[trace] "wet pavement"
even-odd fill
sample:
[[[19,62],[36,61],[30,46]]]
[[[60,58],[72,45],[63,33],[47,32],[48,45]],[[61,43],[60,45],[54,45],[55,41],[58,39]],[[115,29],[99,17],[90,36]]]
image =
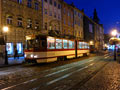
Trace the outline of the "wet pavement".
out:
[[[98,56],[86,57],[75,59],[64,61],[60,61],[52,63],[44,64],[35,64],[27,65],[29,64],[24,65],[14,66],[12,67],[0,68],[0,90],[119,90],[120,82],[120,69],[119,71],[120,66],[119,64],[111,60],[113,59],[110,54],[104,54],[106,55]]]

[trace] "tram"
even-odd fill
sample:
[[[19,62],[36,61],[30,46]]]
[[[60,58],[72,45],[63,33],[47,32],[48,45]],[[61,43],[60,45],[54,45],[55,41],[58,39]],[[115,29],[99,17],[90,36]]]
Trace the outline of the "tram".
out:
[[[25,54],[25,58],[26,62],[44,63],[53,62],[54,62],[58,60],[63,60],[67,59],[80,57],[85,55],[89,55],[89,44],[85,42],[73,40],[63,38],[59,38],[48,36],[36,35],[38,36],[26,36],[26,48],[24,52]]]

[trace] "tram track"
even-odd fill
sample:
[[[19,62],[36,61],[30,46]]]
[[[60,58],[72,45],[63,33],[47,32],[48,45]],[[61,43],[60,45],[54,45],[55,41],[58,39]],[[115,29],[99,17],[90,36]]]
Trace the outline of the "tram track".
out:
[[[10,87],[14,87],[12,85],[14,85],[16,87],[16,86],[19,86],[19,85],[26,84],[26,81],[27,83],[31,83],[31,81],[34,81],[34,80],[39,80],[39,81],[42,80],[42,81],[46,81],[47,82],[46,80],[43,80],[45,78],[44,75],[48,75],[46,73],[44,75],[41,75],[41,73],[38,74],[34,77],[32,79],[31,78],[30,79],[28,78],[28,80],[23,80],[23,81],[21,81],[21,84],[19,80],[19,83],[18,84],[16,82],[8,86],[9,87],[10,86]],[[92,59],[91,62],[87,62],[87,63],[83,64],[85,67],[87,65],[94,61]],[[78,67],[79,66],[81,69],[83,66],[80,66],[78,65],[75,67],[74,68]],[[53,72],[56,72],[56,70],[55,69],[51,69],[54,70]],[[50,72],[48,71],[48,74],[50,74]],[[50,77],[47,77],[46,79]],[[42,82],[42,83],[45,83],[45,82]],[[70,67],[70,66],[69,66]],[[63,67],[64,68],[64,67]],[[44,71],[43,71],[44,72]],[[63,72],[64,73],[64,72]],[[51,79],[52,80],[52,79]],[[3,85],[2,85],[3,86]],[[1,86],[0,87],[1,87]],[[2,88],[1,89],[2,89]]]
[[[33,83],[39,82],[39,85],[38,83],[36,84],[37,86],[35,88],[37,87],[40,88],[43,86],[44,87],[46,87],[46,85],[50,86],[50,85],[66,78],[67,78],[72,75],[76,73],[77,71],[77,70],[79,71],[81,71],[83,68],[83,70],[88,68],[87,66],[91,64],[93,64],[94,61],[95,64],[101,62],[100,57],[99,60],[95,60],[91,59],[87,62],[82,65],[75,63],[77,64],[73,63],[70,65],[67,65],[67,68],[65,65],[65,68],[64,65],[57,68],[53,68],[49,70],[42,71],[42,76],[41,73],[36,74],[36,75],[35,77],[24,79],[26,80],[19,81],[19,83],[17,83],[15,82],[8,85],[7,88],[3,88],[7,86],[2,86],[4,87],[0,88],[2,90],[7,90],[12,88],[16,88],[16,90],[17,90],[17,87],[20,87],[18,88],[31,84],[29,83]],[[71,68],[71,65],[75,65],[77,66]],[[76,71],[74,72],[70,72],[74,70],[76,70]],[[65,69],[64,71],[63,68]],[[74,68],[73,70],[71,69]],[[67,71],[70,70],[69,72]],[[35,87],[30,87],[33,88]],[[28,86],[27,88],[29,88]],[[59,71],[60,70],[62,71]],[[57,71],[59,72],[56,72]]]

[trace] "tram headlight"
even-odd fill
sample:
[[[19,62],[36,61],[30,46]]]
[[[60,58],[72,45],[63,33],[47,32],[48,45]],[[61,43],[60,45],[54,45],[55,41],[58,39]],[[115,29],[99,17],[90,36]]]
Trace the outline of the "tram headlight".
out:
[[[33,56],[35,55],[31,54],[31,58],[35,57]]]
[[[37,58],[39,56],[35,55],[34,58]]]

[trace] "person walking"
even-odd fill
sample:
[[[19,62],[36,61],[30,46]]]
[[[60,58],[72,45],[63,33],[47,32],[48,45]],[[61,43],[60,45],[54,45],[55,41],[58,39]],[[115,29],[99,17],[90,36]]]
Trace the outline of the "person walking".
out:
[[[17,49],[16,48],[15,50],[14,59],[18,58],[19,60],[18,53]]]

